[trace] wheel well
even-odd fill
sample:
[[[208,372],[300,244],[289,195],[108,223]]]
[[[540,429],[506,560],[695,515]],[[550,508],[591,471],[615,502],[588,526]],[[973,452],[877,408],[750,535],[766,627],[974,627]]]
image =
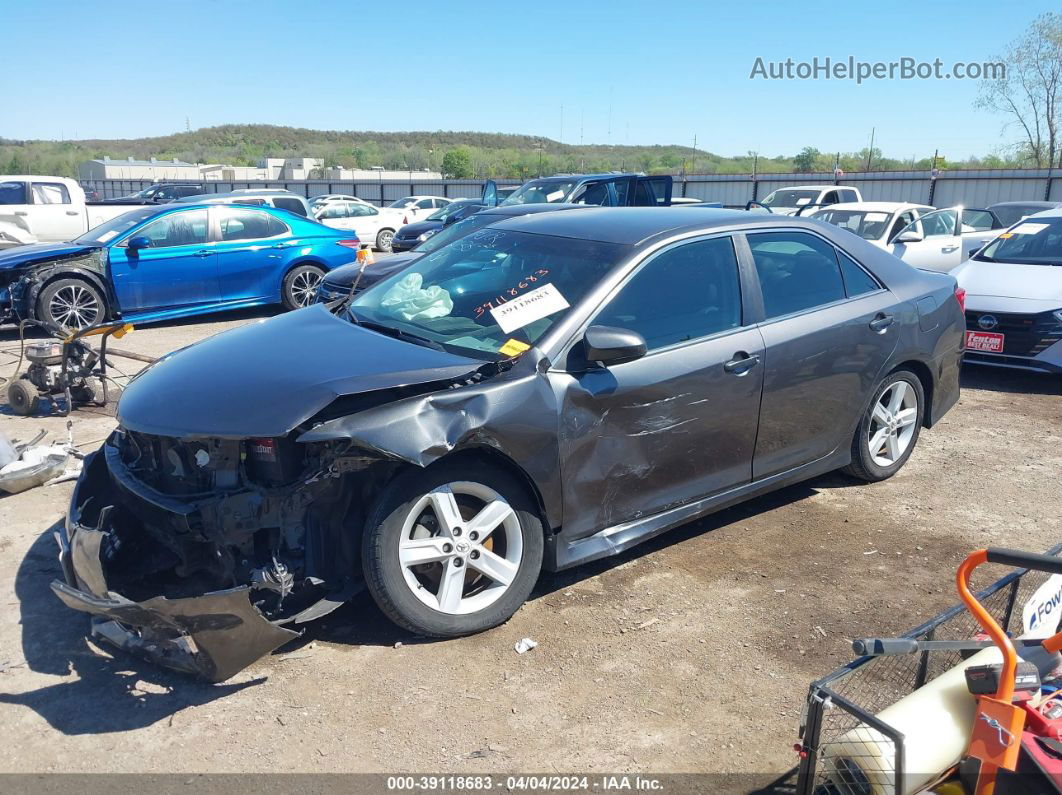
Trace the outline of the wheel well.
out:
[[[925,407],[922,425],[926,428],[930,427],[931,408],[933,404],[933,397],[934,381],[932,373],[928,366],[919,360],[909,360],[898,365],[889,373],[905,369],[911,371],[918,377],[923,389],[925,400]]]
[[[481,445],[463,448],[451,453],[436,461],[432,465],[436,465],[441,461],[450,461],[460,459],[477,461],[495,466],[506,471],[524,484],[528,495],[533,499],[539,518],[546,533],[552,533],[542,494],[529,474],[512,459],[508,456],[492,447]]]
[[[104,319],[109,319],[112,313],[110,302],[106,289],[99,283],[84,274],[73,271],[58,271],[48,276],[41,283],[38,289],[32,293],[32,305],[28,307],[33,317],[39,320],[38,311],[38,304],[40,296],[47,287],[57,281],[66,279],[79,281],[91,287],[100,293],[103,303]]]

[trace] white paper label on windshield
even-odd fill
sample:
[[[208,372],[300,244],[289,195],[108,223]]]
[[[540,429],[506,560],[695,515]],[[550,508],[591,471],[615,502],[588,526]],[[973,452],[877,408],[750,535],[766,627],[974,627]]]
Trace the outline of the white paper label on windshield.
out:
[[[796,200],[796,206],[803,206],[808,204],[811,202],[811,198],[800,198]]]
[[[1026,602],[1023,608],[1023,626],[1025,630],[1024,637],[1037,638],[1048,638],[1057,632],[1062,611],[1062,575],[1055,574],[1040,586]]]
[[[1011,234],[1037,234],[1047,228],[1049,224],[1039,223],[1023,223],[1018,226],[1010,230]]]
[[[872,223],[884,222],[888,219],[888,215],[886,213],[876,212],[869,212],[865,214],[865,221]]]
[[[564,192],[561,190],[557,190],[546,195],[547,202],[551,203],[558,202],[564,198]]]
[[[569,307],[568,303],[557,289],[550,283],[529,292],[490,310],[491,314],[502,330],[506,334]]]
[[[113,230],[110,230],[98,236],[97,240],[101,243],[105,243],[117,236],[118,232]]]

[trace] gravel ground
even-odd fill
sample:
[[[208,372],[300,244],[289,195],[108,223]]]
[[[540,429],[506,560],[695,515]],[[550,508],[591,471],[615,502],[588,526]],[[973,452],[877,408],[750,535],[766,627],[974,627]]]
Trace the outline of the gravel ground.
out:
[[[850,658],[850,637],[900,632],[955,601],[951,575],[966,551],[993,543],[1039,551],[1061,540],[1062,379],[969,368],[960,405],[922,439],[909,464],[893,480],[867,487],[831,474],[688,525],[613,559],[542,578],[531,600],[506,625],[474,637],[424,643],[392,627],[364,595],[309,629],[305,637],[221,685],[205,685],[88,643],[86,618],[64,608],[47,588],[59,572],[52,533],[63,517],[72,484],[44,487],[0,500],[0,722],[8,739],[0,747],[0,772],[594,772],[723,772],[749,774],[735,789],[768,786],[796,764],[791,748],[807,683]],[[259,311],[136,330],[119,345],[154,356],[272,313]],[[88,451],[98,445],[115,423],[106,410],[81,410],[73,415],[73,441]],[[66,421],[60,418],[19,418],[3,413],[0,431],[24,440],[43,427],[62,440]],[[0,333],[0,376],[13,373],[17,337]],[[512,646],[524,636],[538,640],[539,648],[518,656]]]

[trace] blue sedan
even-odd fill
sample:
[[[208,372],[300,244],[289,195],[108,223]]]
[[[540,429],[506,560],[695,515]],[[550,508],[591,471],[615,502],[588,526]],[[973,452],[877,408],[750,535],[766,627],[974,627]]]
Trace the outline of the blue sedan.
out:
[[[312,303],[318,282],[329,269],[354,261],[359,241],[351,231],[333,229],[277,208],[232,205],[147,206],[124,213],[68,243],[25,245],[0,252],[0,323],[32,318],[62,327],[83,327],[117,317],[141,323],[275,303],[293,309]]]

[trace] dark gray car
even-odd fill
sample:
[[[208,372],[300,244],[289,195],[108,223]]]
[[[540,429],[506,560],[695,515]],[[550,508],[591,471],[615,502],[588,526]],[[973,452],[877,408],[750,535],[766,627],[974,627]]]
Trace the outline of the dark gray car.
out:
[[[97,635],[211,679],[223,679],[296,635],[299,625],[343,604],[364,582],[384,613],[418,634],[450,638],[504,623],[527,598],[542,568],[560,569],[612,554],[724,506],[840,467],[866,482],[889,478],[907,461],[922,429],[932,425],[958,400],[964,321],[953,278],[917,270],[841,229],[812,220],[697,208],[617,208],[533,215],[493,224],[443,247],[344,304],[317,305],[216,336],[165,358],[132,381],[119,402],[119,429],[85,463],[60,542],[66,580],[52,587],[68,606],[95,615]]]

